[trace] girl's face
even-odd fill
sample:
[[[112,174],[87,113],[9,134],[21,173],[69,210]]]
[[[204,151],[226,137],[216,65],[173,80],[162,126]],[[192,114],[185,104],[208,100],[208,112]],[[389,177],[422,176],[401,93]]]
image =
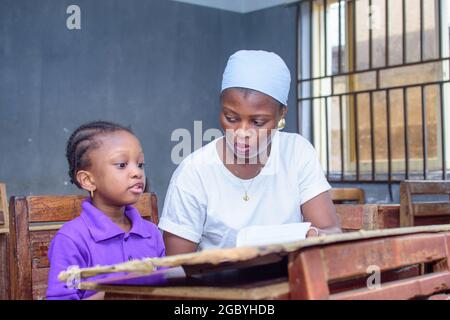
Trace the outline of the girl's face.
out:
[[[225,137],[227,144],[237,158],[246,159],[254,158],[266,150],[268,146],[271,142],[272,132],[277,126],[279,120],[286,113],[287,108],[283,107],[273,98],[263,93],[256,91],[247,91],[231,88],[223,91],[221,99],[222,107],[220,118],[221,125],[225,133]]]
[[[139,141],[134,135],[126,131],[115,131],[117,132],[102,134],[96,137],[96,143],[100,144],[98,148],[93,149],[88,155],[91,166],[85,171],[89,175],[90,181],[93,185],[94,189],[94,199],[108,205],[121,206],[136,203],[144,190],[145,186],[144,155]]]

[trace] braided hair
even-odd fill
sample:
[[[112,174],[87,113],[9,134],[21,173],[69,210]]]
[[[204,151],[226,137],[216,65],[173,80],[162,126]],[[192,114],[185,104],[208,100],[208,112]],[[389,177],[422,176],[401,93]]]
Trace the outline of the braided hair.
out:
[[[94,121],[82,125],[72,133],[67,143],[66,150],[66,156],[69,166],[69,175],[72,183],[76,185],[78,188],[82,188],[76,179],[76,175],[78,171],[88,168],[91,164],[88,154],[91,151],[99,147],[99,142],[95,140],[97,136],[101,134],[110,133],[118,131],[125,131],[133,134],[130,128],[121,126],[121,125],[115,123],[103,121]]]

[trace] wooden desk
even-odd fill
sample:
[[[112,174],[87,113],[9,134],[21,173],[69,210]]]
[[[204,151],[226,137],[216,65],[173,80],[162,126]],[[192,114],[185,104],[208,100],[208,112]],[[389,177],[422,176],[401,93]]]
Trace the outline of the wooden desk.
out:
[[[169,277],[153,274],[163,280],[162,284],[155,281],[151,284],[151,276],[144,277],[135,275],[81,283],[81,288],[106,292],[105,297],[111,299],[272,299],[398,299],[425,298],[438,293],[446,293],[450,288],[449,250],[450,246],[450,225],[445,225],[355,232],[324,237],[308,239],[294,243],[276,246],[260,247],[261,253],[247,260],[241,257],[234,261],[209,265],[209,268],[202,267],[195,271],[197,265],[189,263],[194,259],[201,260],[202,252],[183,257],[180,255],[179,264],[192,272],[190,277]],[[366,286],[368,277],[373,274],[367,271],[370,266],[376,266],[380,269],[381,288],[371,289]],[[420,273],[407,271],[412,267],[420,264],[427,264],[426,270]],[[279,260],[267,259],[268,263],[261,262],[268,256],[278,256]],[[246,262],[248,267],[241,268]]]
[[[285,300],[289,299],[289,283],[287,277],[276,278],[251,282],[247,281],[237,281],[232,275],[227,275],[228,282],[226,284],[214,281],[210,279],[191,283],[187,281],[176,284],[172,282],[166,286],[140,286],[107,284],[105,285],[90,283],[92,284],[85,283],[85,288],[94,288],[98,291],[105,291],[105,299],[111,300],[126,299],[141,300],[186,299],[193,300],[197,299],[208,300],[271,300],[280,299]]]

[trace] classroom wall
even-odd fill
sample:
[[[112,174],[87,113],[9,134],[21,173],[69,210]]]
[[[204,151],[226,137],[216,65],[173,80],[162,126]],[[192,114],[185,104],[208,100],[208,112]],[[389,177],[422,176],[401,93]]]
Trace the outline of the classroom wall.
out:
[[[295,9],[291,7],[272,8],[245,15],[165,0],[85,0],[65,1],[43,0],[34,1],[18,0],[1,0],[0,5],[0,181],[6,182],[8,195],[53,194],[69,194],[82,192],[69,183],[65,153],[65,144],[71,132],[82,123],[98,119],[114,121],[131,126],[141,141],[146,155],[147,174],[151,182],[151,189],[158,194],[160,211],[170,178],[176,166],[171,160],[171,150],[179,142],[171,140],[171,133],[178,128],[185,128],[192,132],[195,120],[201,120],[203,129],[218,128],[219,103],[218,95],[222,73],[229,55],[241,48],[274,50],[286,60],[293,78],[289,100],[290,110],[287,119],[287,131],[296,132],[295,51]],[[66,9],[72,3],[81,7],[81,30],[68,30],[66,26]]]

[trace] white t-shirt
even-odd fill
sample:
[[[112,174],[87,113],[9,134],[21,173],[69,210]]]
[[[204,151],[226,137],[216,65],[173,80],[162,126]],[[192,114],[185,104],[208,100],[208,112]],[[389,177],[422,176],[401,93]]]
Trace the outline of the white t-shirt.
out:
[[[331,188],[325,177],[313,146],[299,134],[281,132],[277,132],[273,135],[271,150],[267,163],[254,179],[244,180],[233,175],[225,166],[220,158],[216,148],[217,139],[197,150],[184,159],[173,174],[167,193],[159,225],[160,229],[199,244],[199,249],[235,247],[237,233],[242,228],[255,225],[273,225],[302,222],[301,205],[309,200]],[[249,200],[244,202],[245,189],[247,189]]]

